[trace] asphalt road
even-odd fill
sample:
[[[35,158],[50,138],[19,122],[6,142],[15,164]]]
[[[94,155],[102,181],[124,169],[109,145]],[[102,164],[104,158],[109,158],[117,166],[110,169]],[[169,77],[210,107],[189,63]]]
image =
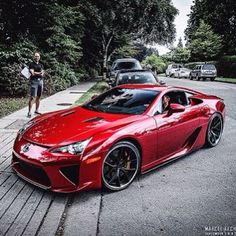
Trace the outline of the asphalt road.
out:
[[[89,191],[73,194],[60,194],[44,191],[25,182],[12,173],[8,162],[3,159],[11,155],[11,146],[15,136],[14,131],[2,135],[0,145],[2,157],[0,176],[0,235],[58,235],[77,235],[81,236],[94,235],[102,236],[121,235],[134,236],[175,235],[179,236],[218,235],[236,235],[236,110],[236,85],[217,82],[203,81],[192,81],[184,79],[163,78],[162,79],[169,85],[183,86],[222,97],[226,104],[226,121],[223,135],[219,144],[214,148],[208,149],[204,148],[149,173],[138,177],[129,188],[119,192],[111,193],[100,191]]]
[[[214,235],[214,233],[234,233],[236,236],[236,136],[236,85],[207,81],[192,81],[185,79],[161,78],[167,85],[184,86],[221,97],[225,100],[226,106],[226,122],[224,132],[221,141],[217,147],[210,149],[205,148],[145,175],[139,177],[127,190],[116,193],[106,194],[105,192],[102,196],[102,204],[99,216],[99,235],[189,235]],[[232,228],[224,228],[226,226]]]
[[[218,235],[226,235],[226,233],[233,233],[230,235],[236,235],[236,139],[236,85],[216,82],[204,81],[192,81],[184,79],[163,78],[162,79],[169,85],[183,86],[198,90],[203,92],[220,96],[225,100],[226,106],[226,122],[224,132],[221,141],[217,147],[210,149],[205,148],[140,177],[127,189],[121,192],[111,193],[90,192],[80,193],[75,196],[73,204],[69,208],[64,227],[64,234],[67,235],[79,233],[83,235],[95,234],[100,235],[132,235],[136,236],[141,235]],[[75,225],[71,227],[71,222],[79,222]]]

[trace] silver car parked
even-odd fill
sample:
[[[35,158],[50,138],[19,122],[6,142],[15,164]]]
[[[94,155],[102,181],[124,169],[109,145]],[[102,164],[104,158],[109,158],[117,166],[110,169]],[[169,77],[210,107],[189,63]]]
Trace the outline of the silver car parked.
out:
[[[189,76],[192,81],[193,79],[200,80],[201,78],[204,80],[206,80],[208,78],[210,78],[211,81],[214,81],[217,75],[217,71],[215,66],[212,64],[202,64],[200,65],[196,65],[194,69],[191,71]]]

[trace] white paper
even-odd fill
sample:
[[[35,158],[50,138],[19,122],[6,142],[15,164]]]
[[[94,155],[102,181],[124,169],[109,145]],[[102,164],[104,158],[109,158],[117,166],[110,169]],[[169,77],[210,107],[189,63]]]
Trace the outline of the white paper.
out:
[[[25,78],[29,79],[31,75],[28,68],[26,66],[21,72],[21,73]]]

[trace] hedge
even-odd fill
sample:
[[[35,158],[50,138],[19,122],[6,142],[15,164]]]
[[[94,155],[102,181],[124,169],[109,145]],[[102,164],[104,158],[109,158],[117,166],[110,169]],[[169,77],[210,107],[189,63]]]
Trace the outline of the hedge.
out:
[[[218,61],[214,61],[198,62],[191,62],[184,65],[192,70],[196,65],[208,63],[206,64],[213,64],[216,66],[217,70],[217,75],[219,76],[231,78],[236,78],[236,55],[232,55],[234,56],[225,56],[221,57]]]
[[[217,66],[218,75],[220,76],[232,78],[236,78],[236,55],[232,55],[234,56],[225,56],[221,58],[218,62],[216,66]]]

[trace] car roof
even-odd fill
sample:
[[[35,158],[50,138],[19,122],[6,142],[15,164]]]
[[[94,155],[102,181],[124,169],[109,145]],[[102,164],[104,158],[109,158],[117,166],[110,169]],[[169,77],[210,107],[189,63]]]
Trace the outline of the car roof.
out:
[[[138,89],[145,89],[158,91],[160,92],[172,90],[184,90],[188,92],[198,93],[198,94],[200,93],[196,91],[188,88],[176,86],[159,85],[157,84],[122,84],[124,85],[116,86],[121,88]]]
[[[213,64],[209,63],[206,63],[202,64],[197,64],[196,66],[209,65],[211,65],[216,66]]]
[[[123,69],[118,72],[120,73],[125,73],[140,72],[148,72],[152,73],[152,71],[148,69]]]
[[[134,58],[124,58],[120,59],[116,59],[115,62],[126,62],[133,61],[137,62],[138,60]]]

